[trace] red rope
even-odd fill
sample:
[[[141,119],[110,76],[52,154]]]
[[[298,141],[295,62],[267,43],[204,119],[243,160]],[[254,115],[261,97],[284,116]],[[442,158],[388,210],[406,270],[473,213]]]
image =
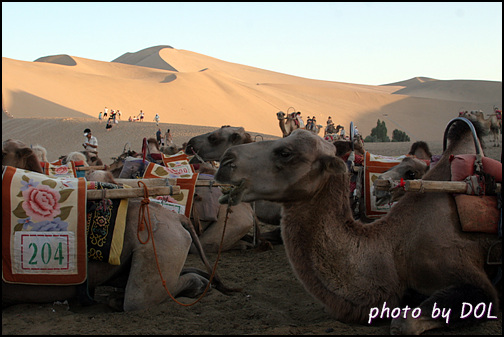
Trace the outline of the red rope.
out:
[[[143,184],[144,190],[144,198],[141,203],[137,231],[137,237],[140,243],[147,244],[150,238],[151,239],[157,268],[159,274],[164,288],[170,298],[178,304],[184,306],[192,306],[201,300],[206,294],[210,288],[212,280],[214,278],[218,262],[220,258],[221,251],[223,244],[225,230],[230,210],[228,206],[226,218],[216,261],[215,262],[213,270],[205,289],[199,298],[193,302],[188,304],[183,303],[175,299],[175,298],[167,288],[165,279],[163,277],[159,263],[150,220],[150,216],[148,204],[150,203],[147,185],[143,182],[139,180],[138,185]],[[140,232],[144,230],[147,226],[148,235],[146,240],[142,241],[140,237]],[[147,213],[147,218],[145,217],[145,213]]]

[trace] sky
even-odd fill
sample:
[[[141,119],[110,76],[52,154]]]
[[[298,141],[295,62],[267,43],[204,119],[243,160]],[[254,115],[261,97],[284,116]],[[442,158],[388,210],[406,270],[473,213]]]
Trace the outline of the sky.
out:
[[[166,45],[216,58],[225,61],[312,79],[360,84],[377,85],[392,83],[416,77],[427,77],[443,80],[479,80],[502,81],[502,2],[421,2],[391,3],[341,2],[200,2],[94,2],[88,3],[70,2],[2,2],[2,57],[31,62],[41,57],[62,54],[108,62],[128,52],[133,53],[152,46]]]

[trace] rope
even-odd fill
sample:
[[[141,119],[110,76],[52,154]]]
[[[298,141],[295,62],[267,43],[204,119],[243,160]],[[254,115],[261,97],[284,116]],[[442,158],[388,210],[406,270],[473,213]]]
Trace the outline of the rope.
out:
[[[198,299],[191,303],[186,304],[179,301],[175,298],[167,288],[165,279],[163,277],[159,263],[150,220],[150,215],[148,205],[150,202],[148,193],[148,189],[145,183],[139,180],[138,185],[143,184],[144,192],[144,199],[142,200],[138,220],[137,237],[140,243],[147,244],[150,238],[151,238],[157,269],[161,279],[163,287],[171,299],[178,304],[182,306],[191,306],[197,303],[205,296],[209,289],[216,272],[218,261],[219,261],[223,244],[225,231],[230,211],[230,204],[228,204],[224,226],[220,244],[216,261],[215,261],[213,269],[206,287],[201,295]],[[140,232],[144,230],[147,226],[148,236],[144,242],[140,238]],[[145,209],[147,214],[147,220],[145,217]]]

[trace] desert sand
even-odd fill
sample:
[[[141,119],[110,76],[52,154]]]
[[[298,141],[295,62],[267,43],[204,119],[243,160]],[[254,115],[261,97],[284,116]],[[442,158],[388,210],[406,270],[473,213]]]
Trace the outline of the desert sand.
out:
[[[311,80],[226,62],[192,52],[160,46],[133,53],[127,53],[110,63],[64,55],[44,57],[35,62],[26,62],[3,58],[3,87],[2,141],[11,138],[46,147],[51,161],[71,151],[81,150],[84,129],[90,127],[99,142],[99,155],[107,165],[128,146],[140,152],[143,137],[153,137],[158,127],[152,120],[156,112],[161,116],[160,130],[171,128],[175,144],[180,145],[194,136],[213,130],[223,125],[242,126],[258,140],[279,138],[281,134],[275,114],[292,106],[306,117],[316,115],[320,125],[331,115],[335,123],[347,126],[352,120],[364,136],[368,135],[378,119],[386,121],[389,136],[396,127],[408,133],[412,142],[398,143],[366,143],[366,149],[373,153],[388,155],[405,155],[414,140],[426,140],[435,155],[442,152],[442,136],[447,122],[458,115],[459,110],[480,109],[489,113],[494,105],[502,106],[502,83],[470,80],[442,81],[420,77],[389,85],[375,86]],[[114,292],[114,288],[100,287],[96,297],[98,304],[88,307],[55,303],[15,305],[2,310],[2,334],[329,334],[388,334],[388,322],[375,326],[342,323],[331,318],[320,304],[305,291],[292,272],[282,245],[275,245],[272,250],[262,251],[255,250],[223,252],[217,270],[227,286],[242,288],[241,292],[228,296],[213,290],[194,306],[183,307],[170,300],[144,311],[132,312],[114,312],[105,305],[106,295]],[[502,312],[497,318],[473,327],[456,330],[440,329],[426,334],[502,335]],[[96,116],[105,107],[122,110],[122,120],[108,132]],[[485,155],[501,160],[502,139],[500,147],[494,147],[488,136]],[[141,108],[146,114],[145,122],[126,122],[128,116],[138,113]],[[203,267],[195,255],[188,255],[187,266]],[[207,254],[210,260],[215,262],[216,254]],[[192,303],[191,299],[182,298],[183,303]],[[272,227],[261,224],[261,229],[266,230]]]
[[[305,119],[316,115],[318,124],[325,125],[328,116],[346,128],[353,122],[364,136],[368,136],[379,119],[385,121],[391,135],[394,128],[406,132],[412,140],[438,140],[449,120],[461,110],[481,110],[488,114],[493,112],[494,104],[502,109],[502,82],[472,80],[468,79],[438,80],[426,77],[417,77],[393,83],[376,86],[308,79],[224,61],[193,52],[161,45],[122,55],[111,62],[98,61],[69,55],[44,56],[31,63],[2,57],[2,110],[15,118],[96,118],[105,107],[121,111],[123,121],[143,110],[146,121],[153,121],[155,114],[159,114],[163,123],[219,127],[223,125],[242,126],[249,131],[281,136],[276,111],[300,111]]]

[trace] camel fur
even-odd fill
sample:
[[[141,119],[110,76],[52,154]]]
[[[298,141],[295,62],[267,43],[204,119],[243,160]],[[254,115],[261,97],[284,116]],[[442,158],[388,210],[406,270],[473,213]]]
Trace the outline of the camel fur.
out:
[[[32,149],[35,154],[40,162],[48,162],[47,155],[47,150],[42,146],[38,144],[31,146]]]
[[[404,307],[407,294],[415,294],[419,301],[408,305],[421,308],[421,318],[410,317],[393,319],[390,333],[418,334],[430,329],[447,326],[444,320],[430,318],[434,303],[442,307],[451,309],[450,327],[481,320],[459,319],[462,302],[468,302],[474,306],[482,302],[493,305],[493,316],[499,308],[499,297],[496,289],[490,280],[498,268],[484,265],[488,248],[496,238],[488,234],[462,233],[453,196],[447,193],[424,194],[408,193],[382,218],[368,224],[353,220],[349,202],[349,175],[346,164],[335,155],[332,144],[304,130],[296,130],[288,137],[279,140],[240,145],[229,148],[223,156],[216,178],[220,182],[237,186],[222,202],[248,202],[261,199],[282,203],[281,231],[287,256],[296,276],[308,292],[318,299],[337,320],[368,324],[371,308]],[[423,177],[428,180],[450,180],[449,156],[461,153],[475,153],[475,146],[466,123],[457,122],[450,128],[449,145],[438,164]]]

